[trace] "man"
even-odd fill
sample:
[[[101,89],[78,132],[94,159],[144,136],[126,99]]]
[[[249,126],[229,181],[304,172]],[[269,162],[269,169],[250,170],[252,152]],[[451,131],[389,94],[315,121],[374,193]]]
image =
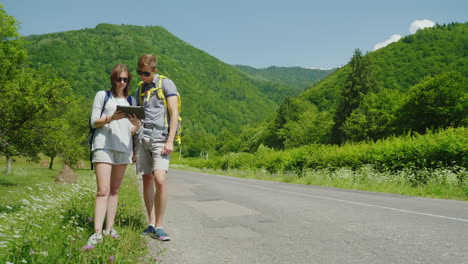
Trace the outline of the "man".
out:
[[[176,134],[178,123],[178,106],[177,89],[173,81],[162,76],[156,75],[157,69],[156,70],[157,61],[156,57],[150,54],[139,57],[137,72],[142,81],[140,86],[136,92],[136,96],[138,104],[144,106],[145,112],[145,117],[142,121],[142,126],[137,136],[136,145],[136,157],[137,173],[143,175],[143,194],[149,220],[149,226],[143,231],[143,235],[158,239],[162,241],[170,241],[170,236],[163,230],[163,219],[166,207],[167,197],[167,191],[166,176],[169,166],[170,156],[174,149],[173,144]]]

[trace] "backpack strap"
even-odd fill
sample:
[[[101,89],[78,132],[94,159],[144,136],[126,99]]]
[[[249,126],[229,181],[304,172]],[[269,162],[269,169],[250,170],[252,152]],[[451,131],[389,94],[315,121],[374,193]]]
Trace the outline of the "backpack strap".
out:
[[[144,101],[145,96],[146,97],[146,101],[148,101],[152,93],[156,91],[157,95],[160,100],[164,100],[165,98],[164,93],[162,90],[163,79],[167,79],[167,77],[160,75],[158,77],[158,83],[156,87],[149,90],[145,92],[142,92],[142,88],[144,83],[143,81],[139,82],[138,87],[139,85],[137,92],[139,99],[139,104],[142,105],[143,105]],[[166,107],[166,103],[165,101],[165,105]]]
[[[141,80],[138,84],[138,87],[136,92],[137,100],[137,105],[141,106],[143,105],[142,98],[141,90],[144,82],[142,81]]]
[[[106,92],[104,99],[103,104],[101,111],[100,117],[102,117],[102,115],[105,109],[105,107],[109,99],[111,94],[109,90],[104,91]]]

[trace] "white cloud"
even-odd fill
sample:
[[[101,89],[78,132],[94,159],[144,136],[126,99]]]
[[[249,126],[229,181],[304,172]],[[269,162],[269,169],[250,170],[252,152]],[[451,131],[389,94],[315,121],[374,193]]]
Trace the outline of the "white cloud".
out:
[[[423,20],[416,20],[412,22],[409,28],[410,35],[415,33],[420,29],[422,29],[435,26],[434,22],[430,20],[425,19]],[[383,42],[374,45],[374,51],[379,49],[385,47],[391,43],[399,41],[402,37],[402,36],[398,34],[394,34],[387,40]]]
[[[374,45],[374,51],[384,47],[394,42],[396,42],[401,39],[401,35],[395,34],[394,33],[389,39],[385,41]]]
[[[426,20],[416,20],[410,24],[409,31],[412,35],[413,34],[417,32],[417,30],[421,29],[435,26],[435,24],[433,21],[425,19]]]

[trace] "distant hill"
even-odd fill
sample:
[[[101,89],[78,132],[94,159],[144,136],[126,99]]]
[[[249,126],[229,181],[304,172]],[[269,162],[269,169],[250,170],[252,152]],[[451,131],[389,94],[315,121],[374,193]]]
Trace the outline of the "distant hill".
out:
[[[138,58],[145,53],[155,54],[158,58],[158,72],[174,80],[182,96],[182,115],[184,119],[185,135],[194,135],[202,133],[215,133],[231,127],[236,127],[262,120],[273,113],[284,97],[293,95],[285,85],[257,79],[241,71],[236,67],[227,64],[179,39],[160,26],[142,26],[99,24],[95,28],[39,35],[27,36],[28,43],[27,50],[33,65],[50,64],[57,74],[70,82],[76,94],[83,97],[83,108],[89,111],[95,94],[99,90],[109,89],[109,74],[114,64],[121,63],[128,65],[134,78],[133,84],[134,90],[139,79],[135,71]]]
[[[305,89],[310,87],[314,84],[327,76],[335,71],[336,69],[323,70],[319,69],[308,69],[300,67],[282,67],[272,66],[267,68],[259,69],[253,67],[242,65],[234,65],[239,69],[247,73],[251,76],[257,79],[265,81],[270,81],[280,83],[284,85],[289,86],[300,92],[304,91]]]

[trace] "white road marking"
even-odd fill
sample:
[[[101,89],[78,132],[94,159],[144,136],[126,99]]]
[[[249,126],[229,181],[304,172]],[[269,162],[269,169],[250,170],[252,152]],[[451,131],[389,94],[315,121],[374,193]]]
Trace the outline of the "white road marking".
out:
[[[284,190],[279,189],[248,184],[241,183],[227,180],[223,178],[223,180],[234,184],[243,185],[260,189],[275,191],[292,194],[316,198],[321,199],[328,200],[345,203],[358,205],[389,210],[413,214],[433,217],[438,218],[451,220],[464,222],[468,223],[468,219],[459,218],[433,214],[414,211],[396,208],[376,205],[364,203],[345,200],[328,197],[303,193]]]

